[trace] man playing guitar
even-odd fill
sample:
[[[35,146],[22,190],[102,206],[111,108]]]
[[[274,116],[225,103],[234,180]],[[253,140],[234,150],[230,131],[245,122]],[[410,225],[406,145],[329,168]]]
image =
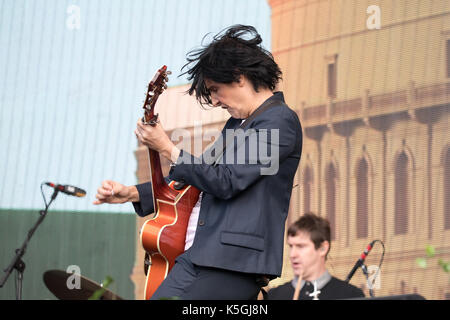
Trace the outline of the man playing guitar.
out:
[[[300,160],[302,147],[302,130],[297,114],[285,104],[282,92],[274,92],[282,73],[270,53],[261,47],[262,38],[252,26],[235,25],[218,34],[209,45],[190,52],[187,58],[188,62],[184,67],[192,83],[188,92],[203,104],[226,109],[232,115],[223,128],[221,139],[212,148],[214,157],[196,158],[184,150],[178,149],[167,135],[159,121],[151,125],[138,121],[135,133],[139,141],[174,163],[167,178],[193,186],[201,191],[199,199],[191,213],[184,252],[177,257],[174,266],[150,299],[177,297],[183,299],[256,299],[262,285],[261,279],[272,279],[281,275],[285,226],[294,176]],[[115,181],[105,180],[98,190],[94,204],[132,202],[138,215],[143,216],[150,214],[155,210],[150,182],[134,186],[125,186]]]

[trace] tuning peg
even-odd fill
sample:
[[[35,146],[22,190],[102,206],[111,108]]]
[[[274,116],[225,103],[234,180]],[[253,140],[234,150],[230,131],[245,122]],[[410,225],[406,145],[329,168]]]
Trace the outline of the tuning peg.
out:
[[[167,89],[168,88],[167,84],[164,84],[164,89]]]
[[[173,73],[171,71],[167,71],[166,73],[167,75],[171,75]]]
[[[154,96],[154,92],[152,91],[150,91],[149,94],[149,96],[152,96],[150,97]]]

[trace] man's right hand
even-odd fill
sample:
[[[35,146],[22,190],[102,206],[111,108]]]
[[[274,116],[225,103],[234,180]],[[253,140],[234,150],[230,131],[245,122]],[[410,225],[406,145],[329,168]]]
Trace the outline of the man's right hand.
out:
[[[139,195],[136,186],[126,186],[120,183],[114,181],[108,180],[102,181],[102,186],[98,188],[96,196],[97,200],[92,203],[95,205],[106,203],[115,204],[119,203],[132,202],[139,202]]]

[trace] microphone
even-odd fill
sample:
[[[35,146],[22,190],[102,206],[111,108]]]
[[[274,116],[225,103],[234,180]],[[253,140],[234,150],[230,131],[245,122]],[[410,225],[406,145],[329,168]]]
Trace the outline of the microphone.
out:
[[[353,276],[357,269],[363,265],[366,258],[373,247],[373,246],[376,241],[377,240],[375,240],[370,243],[361,255],[359,259],[357,261],[348,275],[345,281],[345,282],[349,282],[350,280]]]
[[[46,182],[45,184],[53,188],[57,191],[60,191],[66,194],[78,197],[83,197],[86,195],[86,191],[80,188],[73,186],[69,185],[65,185],[55,184],[50,182]]]

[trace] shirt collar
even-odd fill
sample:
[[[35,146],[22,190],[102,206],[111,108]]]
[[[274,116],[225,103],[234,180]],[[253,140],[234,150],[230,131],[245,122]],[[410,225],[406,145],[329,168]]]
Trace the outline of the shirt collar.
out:
[[[317,289],[322,289],[331,279],[332,278],[327,269],[320,277],[312,281],[310,281],[308,282],[314,283],[315,280],[317,284]],[[295,276],[291,282],[292,286],[295,288],[296,288],[298,280],[298,276]],[[305,280],[301,280],[301,285],[300,290],[302,289],[306,282]]]
[[[268,103],[274,100],[279,100],[283,102],[283,103],[285,102],[284,95],[282,91],[275,91],[277,92],[273,92],[273,95],[269,97],[269,98],[265,100],[263,104],[262,104],[257,108],[259,108],[266,103]],[[239,125],[246,120],[247,119],[239,119]]]

